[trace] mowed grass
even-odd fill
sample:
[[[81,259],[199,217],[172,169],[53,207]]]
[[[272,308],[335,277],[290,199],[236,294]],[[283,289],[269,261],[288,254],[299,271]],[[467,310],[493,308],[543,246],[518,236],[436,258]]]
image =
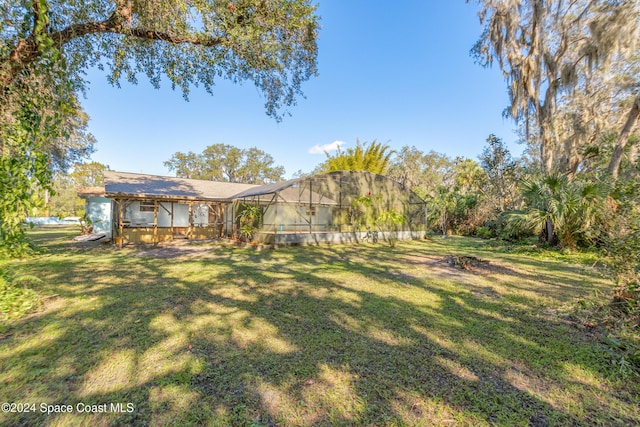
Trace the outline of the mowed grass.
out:
[[[609,289],[612,284],[588,263],[543,256],[498,252],[484,241],[461,238],[400,242],[394,249],[382,244],[294,247],[260,252],[216,242],[178,248],[124,248],[70,243],[70,230],[41,229],[31,233],[49,251],[26,260],[2,261],[0,267],[13,273],[35,275],[44,281],[36,291],[45,299],[43,309],[6,326],[0,334],[0,401],[35,405],[35,412],[0,412],[0,425],[98,426],[105,425],[250,425],[254,426],[359,425],[523,425],[640,425],[640,387],[635,379],[618,379],[613,373],[597,335],[559,315],[557,309],[578,298]],[[449,255],[478,257],[483,261],[464,271],[443,260]],[[52,410],[72,409],[68,412],[42,413],[43,405]]]

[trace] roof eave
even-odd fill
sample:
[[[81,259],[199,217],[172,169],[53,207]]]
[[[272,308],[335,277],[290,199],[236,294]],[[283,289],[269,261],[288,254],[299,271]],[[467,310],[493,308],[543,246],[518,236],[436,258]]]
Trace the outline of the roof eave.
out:
[[[228,198],[217,198],[205,197],[187,196],[165,195],[144,194],[136,193],[137,194],[114,192],[105,192],[105,197],[125,199],[146,200],[182,201],[195,201],[218,202],[229,202],[232,200]]]

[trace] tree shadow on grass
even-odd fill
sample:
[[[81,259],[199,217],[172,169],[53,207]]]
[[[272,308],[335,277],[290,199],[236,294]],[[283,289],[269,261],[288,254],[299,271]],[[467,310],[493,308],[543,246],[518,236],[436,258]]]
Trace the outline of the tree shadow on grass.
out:
[[[638,411],[617,414],[615,408],[630,405],[617,397],[575,381],[567,367],[575,367],[588,379],[594,364],[593,347],[559,323],[538,316],[525,306],[425,276],[402,260],[416,252],[413,246],[385,251],[368,247],[291,249],[257,254],[243,249],[179,266],[165,260],[137,260],[127,251],[114,254],[107,263],[95,265],[96,280],[77,279],[86,268],[86,258],[71,258],[49,276],[49,286],[67,304],[21,322],[0,343],[6,401],[42,399],[49,404],[71,405],[131,402],[135,409],[132,413],[4,414],[0,422],[9,425],[59,424],[126,425],[328,425],[449,424],[586,425],[604,420],[623,425],[639,421]],[[572,391],[561,390],[570,383]]]

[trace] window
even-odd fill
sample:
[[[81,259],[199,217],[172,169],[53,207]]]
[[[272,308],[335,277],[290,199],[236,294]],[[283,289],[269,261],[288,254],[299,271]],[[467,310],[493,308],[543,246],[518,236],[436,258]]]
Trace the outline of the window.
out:
[[[139,212],[154,212],[154,202],[152,201],[144,201],[140,202]]]

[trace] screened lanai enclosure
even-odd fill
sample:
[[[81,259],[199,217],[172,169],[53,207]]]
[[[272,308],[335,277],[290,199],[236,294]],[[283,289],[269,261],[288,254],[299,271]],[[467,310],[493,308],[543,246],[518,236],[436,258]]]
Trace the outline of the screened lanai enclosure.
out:
[[[359,171],[339,171],[310,176],[279,183],[264,185],[248,189],[234,196],[234,204],[227,206],[226,221],[234,221],[234,229],[238,228],[238,213],[248,206],[257,206],[261,209],[253,239],[258,242],[282,244],[334,242],[339,243],[356,242],[373,238],[381,240],[419,238],[424,234],[426,219],[426,202],[412,191],[390,178],[372,173]],[[226,229],[232,228],[232,224],[227,223]]]

